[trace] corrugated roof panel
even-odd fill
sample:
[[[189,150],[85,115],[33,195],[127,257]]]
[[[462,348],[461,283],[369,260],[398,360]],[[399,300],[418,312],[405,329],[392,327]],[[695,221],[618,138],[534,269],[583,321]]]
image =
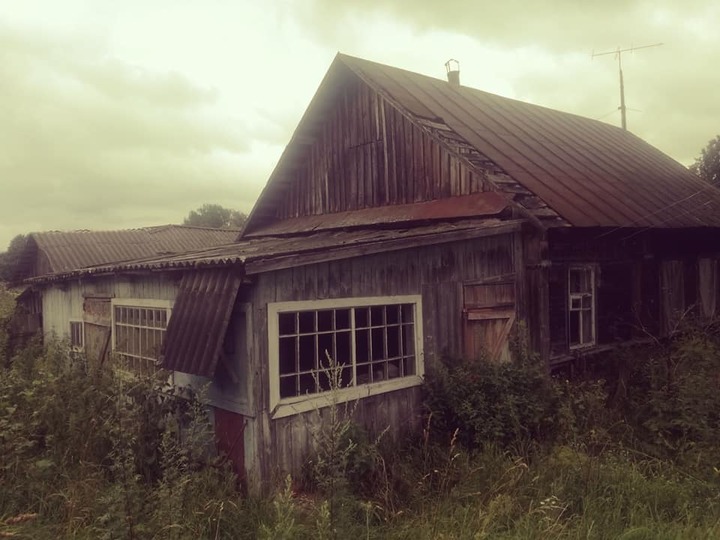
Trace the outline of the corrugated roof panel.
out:
[[[178,253],[232,242],[236,238],[238,231],[234,229],[213,229],[172,225],[115,231],[95,231],[51,232],[35,233],[31,235],[40,249],[46,254],[53,273],[66,272],[77,269],[120,261],[136,259],[169,253]]]
[[[214,374],[233,307],[241,281],[241,275],[234,267],[200,269],[183,275],[166,333],[165,348],[161,364],[163,368],[211,378]]]
[[[332,253],[343,248],[358,247],[365,253],[374,253],[398,249],[394,242],[433,238],[435,243],[442,243],[445,238],[460,233],[465,237],[482,236],[489,234],[499,234],[518,227],[520,222],[491,219],[468,219],[457,222],[444,222],[428,225],[411,224],[400,228],[378,228],[351,230],[326,230],[306,233],[301,235],[249,237],[234,243],[186,253],[157,256],[81,269],[65,273],[33,278],[29,282],[41,282],[60,281],[73,277],[122,272],[213,267],[252,263],[273,258],[318,252]]]

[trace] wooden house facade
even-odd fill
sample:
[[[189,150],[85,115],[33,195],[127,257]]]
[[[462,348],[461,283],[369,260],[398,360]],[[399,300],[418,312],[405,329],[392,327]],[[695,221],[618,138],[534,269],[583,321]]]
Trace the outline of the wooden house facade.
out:
[[[244,227],[233,244],[89,267],[30,280],[46,295],[59,286],[133,282],[139,286],[156,280],[160,285],[130,292],[115,288],[109,322],[114,352],[127,355],[161,325],[163,345],[151,358],[173,372],[176,384],[209,382],[219,447],[232,456],[250,486],[258,490],[286,472],[297,473],[314,446],[314,431],[321,421],[330,397],[327,364],[337,363],[342,388],[334,395],[344,402],[357,401],[357,421],[376,432],[389,427],[391,437],[418,426],[420,389],[426,367],[444,355],[508,360],[510,335],[521,321],[527,329],[533,350],[549,367],[629,341],[670,332],[687,313],[711,317],[717,309],[720,208],[720,192],[632,134],[609,125],[339,54],[306,112]],[[137,295],[127,303],[118,295]]]

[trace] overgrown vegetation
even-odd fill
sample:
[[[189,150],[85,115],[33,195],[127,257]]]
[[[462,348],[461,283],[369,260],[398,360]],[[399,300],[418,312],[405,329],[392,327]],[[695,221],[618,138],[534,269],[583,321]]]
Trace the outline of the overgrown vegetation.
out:
[[[716,397],[720,379],[720,340],[711,327],[689,329],[669,342],[626,350],[604,362],[613,366],[605,380],[571,381],[552,379],[517,345],[515,363],[498,365],[487,361],[447,360],[429,369],[426,377],[424,430],[418,438],[402,442],[367,434],[352,421],[354,406],[332,399],[313,435],[317,454],[309,456],[305,477],[287,478],[270,499],[241,499],[232,472],[206,451],[212,440],[206,416],[197,396],[178,395],[165,386],[163,377],[132,379],[110,370],[94,371],[60,344],[24,350],[0,376],[0,537],[43,538],[268,538],[711,538],[720,536],[720,406]]]
[[[64,344],[56,343],[46,349],[30,348],[14,358],[11,367],[0,377],[0,524],[0,536],[24,533],[29,537],[142,538],[192,538],[215,537],[222,525],[227,537],[253,537],[245,531],[252,524],[236,494],[234,477],[230,471],[210,459],[205,451],[210,439],[204,410],[195,396],[179,396],[164,384],[162,375],[141,379],[131,378],[119,371],[104,370],[90,371],[83,359],[70,353]],[[17,515],[34,517],[16,522]]]

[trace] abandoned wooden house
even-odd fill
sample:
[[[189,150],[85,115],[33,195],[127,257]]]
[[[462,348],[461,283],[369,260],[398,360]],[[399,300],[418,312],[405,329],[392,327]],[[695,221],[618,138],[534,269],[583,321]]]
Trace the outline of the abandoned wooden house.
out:
[[[443,355],[472,358],[482,354],[501,361],[509,356],[508,337],[521,321],[539,360],[551,366],[648,335],[668,333],[689,310],[700,316],[713,316],[718,308],[718,258],[720,254],[720,191],[694,177],[686,168],[627,131],[600,122],[487,93],[448,82],[339,54],[327,73],[235,243],[182,254],[162,255],[35,277],[29,281],[42,294],[44,310],[63,302],[69,307],[44,313],[44,328],[74,332],[73,323],[105,327],[115,353],[140,365],[160,361],[180,385],[208,380],[219,446],[231,455],[239,472],[257,489],[280,472],[297,472],[313,445],[313,427],[327,400],[326,357],[330,356],[342,366],[341,400],[358,400],[357,419],[370,428],[396,434],[417,425],[424,368]],[[88,347],[89,356],[103,353]]]

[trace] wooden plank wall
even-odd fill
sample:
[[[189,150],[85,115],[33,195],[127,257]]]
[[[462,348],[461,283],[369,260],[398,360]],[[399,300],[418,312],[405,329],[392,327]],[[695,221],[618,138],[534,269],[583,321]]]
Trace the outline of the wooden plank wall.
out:
[[[338,106],[332,109],[318,131],[315,141],[307,147],[298,167],[291,177],[283,202],[278,207],[276,217],[282,219],[292,217],[353,210],[377,206],[417,202],[483,191],[484,178],[468,169],[428,135],[426,131],[410,122],[393,106],[364,84],[358,83],[345,88],[338,99]]]
[[[644,229],[640,230],[561,229],[549,231],[549,259],[553,262],[549,272],[551,343],[551,358],[562,360],[569,355],[567,328],[567,267],[575,263],[594,263],[596,267],[596,303],[597,337],[599,345],[613,344],[635,338],[659,337],[665,334],[669,327],[667,307],[675,302],[669,296],[682,297],[677,303],[676,310],[692,308],[698,301],[698,259],[703,258],[720,259],[720,236],[711,230]],[[663,284],[662,269],[671,264],[677,266],[678,278],[677,291],[672,292]]]
[[[90,324],[109,327],[111,323],[111,316],[109,310],[99,309],[97,305],[99,300],[103,298],[108,302],[113,298],[174,300],[177,293],[178,285],[176,280],[157,275],[148,277],[136,278],[117,276],[78,280],[67,283],[48,284],[42,291],[43,331],[47,337],[55,336],[61,338],[69,338],[69,320],[83,320]]]
[[[315,412],[273,420],[269,414],[267,306],[270,302],[414,294],[422,294],[425,365],[444,354],[457,355],[461,350],[462,300],[462,286],[464,282],[515,273],[515,244],[520,238],[513,233],[497,236],[311,265],[261,274],[255,286],[246,294],[253,306],[254,322],[254,368],[257,382],[253,390],[253,401],[259,404],[258,419],[251,427],[257,430],[254,438],[260,444],[253,463],[248,463],[248,467],[258,470],[265,483],[284,477],[287,472],[297,474],[312,448],[312,427],[319,421]],[[390,436],[397,436],[404,429],[417,427],[419,419],[419,391],[415,388],[362,399],[357,411],[358,422],[379,431],[390,425]]]

